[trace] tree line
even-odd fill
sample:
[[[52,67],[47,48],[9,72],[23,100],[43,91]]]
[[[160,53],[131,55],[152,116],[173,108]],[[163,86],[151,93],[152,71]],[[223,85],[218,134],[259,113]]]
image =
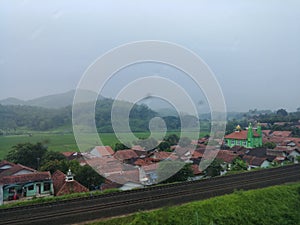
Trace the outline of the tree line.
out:
[[[22,134],[22,132],[35,131],[45,131],[58,129],[62,128],[67,131],[71,132],[72,120],[72,106],[56,109],[51,109],[33,106],[17,105],[0,105],[0,135],[18,134]],[[144,132],[149,131],[149,123],[152,118],[159,116],[158,113],[149,108],[148,106],[144,105],[133,104],[128,102],[119,102],[116,107],[118,111],[125,112],[130,108],[129,121],[130,128],[134,132]],[[95,116],[96,126],[99,132],[107,133],[114,132],[111,121],[112,108],[114,103],[113,99],[105,98],[97,101],[95,109]],[[181,127],[181,122],[186,125],[191,128],[196,128],[197,118],[185,114],[180,122],[180,116],[167,116],[163,117],[168,130],[169,131],[178,131]],[[85,103],[81,105],[82,111],[80,115],[80,119],[85,120],[90,114],[90,112],[85,112]],[[209,129],[209,125],[207,121],[201,122],[202,128]],[[158,131],[161,127],[157,127]]]

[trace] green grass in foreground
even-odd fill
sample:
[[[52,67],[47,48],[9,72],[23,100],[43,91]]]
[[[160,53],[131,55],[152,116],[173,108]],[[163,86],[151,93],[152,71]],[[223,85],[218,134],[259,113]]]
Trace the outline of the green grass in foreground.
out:
[[[32,136],[26,135],[18,135],[4,136],[0,136],[0,159],[3,159],[11,148],[18,143],[31,142],[31,143],[42,142],[46,143],[49,149],[50,150],[62,152],[69,151],[79,151],[73,133],[66,133],[68,134],[60,133],[50,133],[42,132],[40,133],[32,133]],[[103,144],[108,146],[114,147],[115,143],[120,142],[114,134],[115,133],[101,133],[99,135]],[[95,142],[90,134],[86,134],[84,138],[86,143],[86,150],[94,146],[99,145],[99,142]],[[135,133],[136,136],[140,138],[147,138],[150,134],[147,132],[142,132],[140,133]],[[162,138],[163,134],[158,132],[155,135],[156,138]],[[169,132],[168,134],[174,133],[178,135],[181,133],[177,132]],[[206,132],[200,134],[201,137],[207,134]],[[125,140],[125,142],[132,142],[129,140]],[[190,132],[191,137],[193,132]],[[186,134],[189,136],[189,133]]]
[[[294,184],[275,186],[258,190],[244,191],[238,191],[233,194],[217,197],[202,201],[198,201],[178,206],[160,209],[147,212],[140,212],[133,215],[96,222],[89,224],[96,225],[170,225],[255,225],[300,225],[300,182]]]
[[[34,205],[44,203],[56,202],[59,201],[73,199],[85,197],[100,195],[116,192],[120,192],[120,190],[118,189],[112,188],[114,189],[108,189],[104,191],[96,191],[90,192],[76,193],[65,195],[59,196],[53,197],[55,196],[48,196],[35,198],[22,200],[15,201],[11,201],[5,204],[0,206],[0,210],[2,208],[10,208],[22,206]]]

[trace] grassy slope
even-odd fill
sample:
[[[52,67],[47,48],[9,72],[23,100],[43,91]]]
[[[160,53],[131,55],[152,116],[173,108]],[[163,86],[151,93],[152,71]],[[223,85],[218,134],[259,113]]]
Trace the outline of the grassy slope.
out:
[[[19,143],[29,142],[34,143],[39,142],[43,142],[47,143],[49,149],[51,150],[63,152],[66,151],[79,151],[75,141],[74,135],[71,133],[66,134],[60,133],[62,134],[56,133],[33,133],[33,136],[23,135],[4,136],[0,136],[0,159],[3,159],[11,148],[15,145]],[[109,145],[113,147],[118,140],[113,133],[101,133],[100,135],[102,143],[105,145]],[[87,133],[86,137],[87,143],[94,146],[100,143],[91,143],[91,138]],[[144,138],[148,137],[149,133],[139,133],[135,134],[140,138]],[[162,134],[158,133],[157,134],[158,137],[162,137]],[[201,133],[201,136],[203,136],[207,133]],[[179,134],[179,132],[169,132],[174,133]]]
[[[200,225],[272,225],[300,225],[300,183],[286,185],[276,186],[258,190],[244,191],[239,191],[233,194],[217,197],[211,199],[189,203],[184,205],[156,210],[148,212],[142,212],[129,216],[92,223],[95,225],[147,225],[145,224],[158,225],[187,225],[191,224]]]

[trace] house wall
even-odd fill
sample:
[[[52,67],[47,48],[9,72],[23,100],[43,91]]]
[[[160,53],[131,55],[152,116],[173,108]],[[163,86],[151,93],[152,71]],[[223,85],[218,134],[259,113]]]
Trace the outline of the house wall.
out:
[[[248,147],[247,141],[245,140],[229,139],[225,139],[226,144],[231,148],[231,147],[238,146]]]
[[[0,184],[0,205],[3,205],[3,186],[4,185]]]
[[[231,147],[238,146],[242,146],[247,148],[251,148],[260,147],[262,146],[262,138],[258,137],[253,137],[253,138],[246,140],[230,139],[225,139],[226,144],[231,148]]]
[[[270,166],[270,162],[266,160],[261,164],[260,168],[261,167],[262,168],[266,168]]]
[[[31,186],[30,184],[28,187],[28,183],[21,184],[17,184],[13,187],[9,188],[9,185],[4,186],[3,191],[3,198],[5,201],[12,200],[14,195],[15,191],[17,192],[18,198],[29,197],[31,197],[41,195],[52,195],[54,194],[53,183],[49,181],[42,181],[40,182],[33,182]]]

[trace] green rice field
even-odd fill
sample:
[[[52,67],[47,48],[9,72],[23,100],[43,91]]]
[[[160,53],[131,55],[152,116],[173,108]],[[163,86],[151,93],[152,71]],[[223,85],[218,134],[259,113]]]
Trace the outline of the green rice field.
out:
[[[19,143],[23,143],[28,142],[32,143],[41,142],[48,146],[49,151],[50,150],[62,152],[69,151],[79,151],[73,133],[66,133],[68,134],[60,133],[32,133],[32,135],[20,135],[0,136],[0,159],[3,159],[11,148],[15,145]],[[103,144],[104,145],[108,145],[114,147],[115,143],[120,142],[117,138],[114,133],[101,133],[99,135]],[[94,142],[91,134],[86,134],[84,138],[86,143],[86,151],[91,147],[89,146],[94,146],[99,145],[99,142]],[[139,138],[147,138],[150,134],[147,132],[143,132],[134,134]],[[163,133],[155,133],[154,137],[157,139],[163,138]],[[168,134],[173,133],[179,135],[179,132],[168,132]],[[193,132],[190,132],[190,135],[187,132],[187,136],[193,136]],[[200,136],[206,135],[208,133],[201,133]],[[129,137],[127,142],[132,143]]]

